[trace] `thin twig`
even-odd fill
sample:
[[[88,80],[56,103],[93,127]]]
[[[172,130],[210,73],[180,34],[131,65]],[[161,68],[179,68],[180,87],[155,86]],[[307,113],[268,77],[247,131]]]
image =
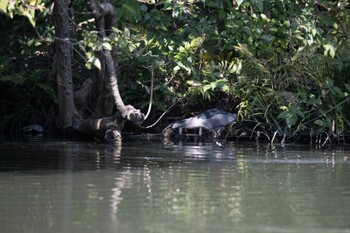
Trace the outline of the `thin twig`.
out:
[[[181,100],[181,98],[173,104],[160,116],[156,122],[148,126],[143,126],[139,125],[139,127],[145,129],[154,127],[163,117],[167,112]]]
[[[346,99],[342,101],[338,104],[331,108],[327,111],[316,117],[304,123],[305,125],[313,121],[314,121],[319,118],[330,112],[337,107],[341,105],[350,99],[350,97],[347,97]]]

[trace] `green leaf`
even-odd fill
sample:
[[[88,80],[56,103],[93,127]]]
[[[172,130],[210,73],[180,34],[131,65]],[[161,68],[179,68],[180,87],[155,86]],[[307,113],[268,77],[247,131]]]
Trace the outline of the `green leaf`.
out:
[[[298,111],[297,114],[298,115],[302,118],[305,118],[305,116],[304,112],[300,111]]]
[[[314,122],[314,123],[320,126],[325,126],[326,124],[327,123],[319,119],[315,121]]]
[[[317,32],[316,28],[311,28],[312,37],[313,36],[315,36]]]
[[[32,25],[34,28],[36,23],[34,18],[35,16],[35,10],[33,9],[31,10],[27,10],[23,11],[23,15],[27,17],[29,21]]]
[[[145,6],[144,4],[140,6],[140,10],[144,12],[147,12],[148,9],[146,5]]]
[[[282,119],[286,119],[289,113],[286,111],[284,111],[280,113],[277,117],[277,118]]]
[[[94,56],[90,58],[89,61],[91,63],[98,69],[101,70],[101,63],[99,59],[96,57]]]
[[[224,91],[224,92],[229,93],[230,90],[229,85],[225,84],[220,88]]]
[[[257,7],[259,11],[263,11],[264,5],[263,4],[263,0],[252,0],[252,4],[256,7]]]
[[[124,31],[124,35],[126,38],[130,37],[130,30],[127,28],[125,28]]]
[[[252,34],[251,28],[250,28],[246,26],[245,25],[242,29],[242,31],[246,33],[247,35],[251,36]]]
[[[34,46],[40,46],[42,43],[39,41],[35,41],[34,44]]]
[[[0,11],[5,12],[3,13],[7,13],[7,8],[9,0],[1,0],[0,3]]]
[[[340,97],[344,97],[344,94],[339,87],[335,86],[333,88],[334,92],[338,95],[338,97],[342,98]]]
[[[129,51],[132,52],[136,49],[136,46],[133,44],[129,44],[128,47]]]
[[[202,40],[202,38],[200,37],[196,37],[198,38],[194,38],[190,43],[190,46],[193,47],[197,47],[201,44]]]
[[[194,80],[190,80],[186,82],[188,83],[187,84],[193,87],[197,87],[202,86],[202,83],[200,81]]]
[[[1,77],[0,78],[0,82],[9,82],[15,85],[22,85],[24,84],[26,79],[25,78],[25,77],[19,74],[14,74],[16,75],[5,75]]]
[[[334,85],[334,81],[333,80],[328,78],[325,82],[324,85],[325,88],[329,88],[329,89],[333,87]]]
[[[274,40],[275,38],[275,36],[269,35],[264,35],[260,38],[262,39],[266,41],[266,42],[270,42]]]
[[[331,44],[327,44],[323,46],[324,48],[324,55],[326,56],[328,53],[333,59],[335,55],[335,47]]]
[[[181,69],[180,66],[179,67],[178,65],[173,68],[173,73],[174,75]]]
[[[110,44],[111,43],[105,42],[103,42],[102,45],[103,49],[110,51],[112,50],[112,48]]]
[[[238,7],[242,4],[244,0],[237,0],[237,3]]]
[[[265,14],[261,13],[260,16],[264,21],[269,22],[269,18],[267,18],[267,16]]]
[[[203,86],[203,91],[205,92],[209,90],[209,89],[213,89],[212,85],[208,84]]]
[[[346,84],[344,84],[347,90],[350,91],[350,84],[344,83]]]
[[[191,69],[187,67],[180,61],[176,63],[178,64],[177,65],[182,68],[186,70],[188,73],[189,75],[191,73]]]
[[[290,114],[288,118],[286,120],[287,127],[290,128],[296,124],[297,120],[297,119],[296,115]]]

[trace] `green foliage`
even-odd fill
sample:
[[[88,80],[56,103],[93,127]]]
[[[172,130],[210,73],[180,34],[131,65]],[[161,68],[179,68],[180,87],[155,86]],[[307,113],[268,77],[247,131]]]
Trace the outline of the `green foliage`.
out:
[[[317,1],[312,4],[308,1],[252,0],[223,1],[217,0],[204,1],[200,0],[179,1],[163,0],[122,0],[113,2],[116,8],[118,23],[118,27],[109,32],[106,38],[100,39],[90,14],[86,14],[86,7],[84,1],[75,1],[72,22],[72,41],[76,63],[82,63],[89,68],[101,68],[99,53],[104,50],[112,51],[118,64],[118,81],[124,100],[142,108],[147,106],[153,79],[154,83],[154,95],[156,110],[162,111],[182,97],[187,103],[204,108],[218,106],[231,110],[236,108],[240,121],[254,131],[262,130],[269,134],[278,133],[285,136],[293,136],[299,134],[309,135],[310,131],[318,133],[328,132],[335,123],[338,132],[345,131],[349,128],[348,120],[350,116],[348,101],[350,85],[348,78],[350,70],[350,48],[349,41],[350,9],[349,2],[345,0],[332,1],[324,0]],[[27,34],[18,39],[23,55],[32,56],[51,45],[53,30],[48,19],[46,24],[35,24],[40,38]],[[28,2],[16,1],[15,10],[10,10],[4,2],[0,4],[0,9],[11,17],[15,14],[24,15],[25,6],[35,5],[35,12],[31,11],[32,19],[39,18],[36,13],[45,8],[42,1]],[[21,72],[2,76],[1,81],[19,87],[28,81]],[[5,61],[3,67],[9,67]],[[40,15],[45,16],[45,10]]]
[[[37,15],[35,15],[39,12],[46,12],[47,14],[47,9],[44,2],[40,0],[2,0],[0,3],[0,14],[1,12],[12,18],[16,15],[18,15],[25,16],[29,21],[34,28],[36,25],[36,19]]]
[[[24,124],[32,123],[38,120],[38,118],[42,119],[45,114],[45,111],[56,102],[56,95],[49,80],[43,80],[44,74],[42,69],[24,70],[21,72],[16,71],[16,65],[10,62],[8,56],[1,56],[0,59],[0,84],[0,106],[2,106],[0,112],[0,130],[17,130]]]
[[[137,23],[140,21],[141,17],[141,10],[142,10],[138,1],[136,0],[118,0],[120,1],[115,1],[115,5],[117,14],[117,18],[120,20],[126,20],[132,22]]]

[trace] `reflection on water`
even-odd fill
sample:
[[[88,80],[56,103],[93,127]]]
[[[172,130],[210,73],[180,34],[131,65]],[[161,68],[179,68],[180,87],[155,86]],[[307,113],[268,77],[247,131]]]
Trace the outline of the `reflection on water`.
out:
[[[59,141],[4,143],[0,145],[0,220],[1,232],[179,232],[350,232],[350,172],[349,151],[341,149],[335,150],[315,150],[303,147],[290,147],[273,150],[263,145],[238,144],[230,143],[224,151],[213,142],[164,144],[160,141],[138,141],[124,143],[120,146],[70,141]]]

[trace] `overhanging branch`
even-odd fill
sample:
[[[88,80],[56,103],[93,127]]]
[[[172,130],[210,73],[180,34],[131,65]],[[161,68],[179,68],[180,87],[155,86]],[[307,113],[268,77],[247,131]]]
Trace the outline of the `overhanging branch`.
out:
[[[117,108],[119,112],[117,117],[122,119],[131,121],[138,125],[142,123],[144,119],[144,114],[139,110],[130,105],[125,106],[120,94],[118,85],[116,72],[113,58],[110,50],[106,50],[104,49],[101,54],[102,57],[103,55],[104,67],[106,79],[109,83],[110,90]],[[115,9],[113,5],[107,2],[103,3],[99,3],[95,0],[86,0],[86,2],[94,16],[97,27],[101,41],[106,37],[106,32],[111,31],[112,27],[116,25]]]

